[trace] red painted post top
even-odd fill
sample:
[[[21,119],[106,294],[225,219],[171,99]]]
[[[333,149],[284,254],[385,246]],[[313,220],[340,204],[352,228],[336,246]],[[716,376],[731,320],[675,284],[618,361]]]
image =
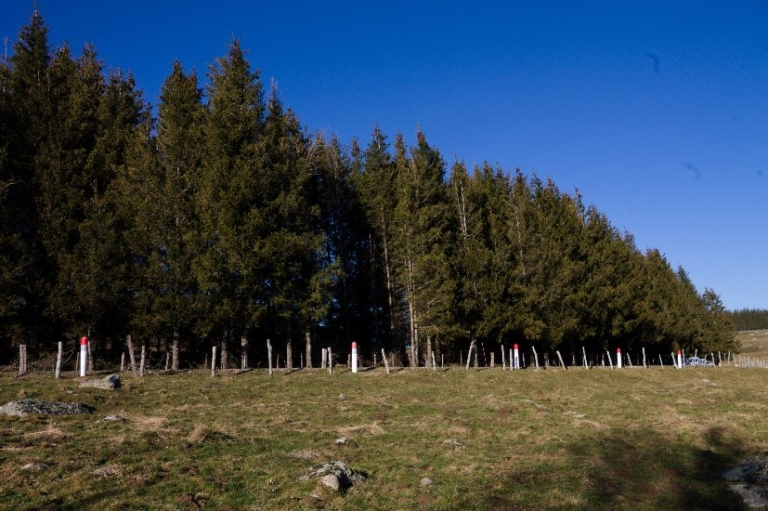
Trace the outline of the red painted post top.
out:
[[[80,341],[81,346],[87,345],[88,343],[88,338],[85,336],[83,336]]]
[[[677,351],[678,355],[681,355],[681,350],[679,350]]]
[[[352,349],[357,349],[357,344],[358,343],[354,342],[352,344]]]
[[[619,348],[617,348],[617,353],[621,353],[621,349]]]
[[[517,350],[518,350],[518,344],[514,344],[514,349]]]

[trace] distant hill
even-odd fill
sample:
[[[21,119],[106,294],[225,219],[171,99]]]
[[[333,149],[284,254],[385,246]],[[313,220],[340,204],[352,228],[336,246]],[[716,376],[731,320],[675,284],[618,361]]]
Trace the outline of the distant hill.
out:
[[[736,332],[736,340],[741,344],[742,348],[741,353],[751,356],[764,357],[768,357],[768,329],[762,329],[760,330],[744,330]]]
[[[762,309],[740,309],[742,310],[729,311],[729,315],[733,324],[735,330],[739,331],[746,330],[759,330],[768,329],[768,310]]]

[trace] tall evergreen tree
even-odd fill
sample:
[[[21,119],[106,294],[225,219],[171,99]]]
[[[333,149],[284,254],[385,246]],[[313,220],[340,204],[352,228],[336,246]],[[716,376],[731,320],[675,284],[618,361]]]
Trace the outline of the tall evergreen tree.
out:
[[[39,220],[35,204],[38,193],[37,164],[41,150],[46,144],[46,138],[51,128],[51,106],[48,94],[51,55],[48,40],[48,29],[40,13],[35,9],[28,24],[21,29],[10,60],[2,64],[3,96],[2,102],[3,114],[0,124],[3,134],[0,144],[0,182],[2,198],[2,238],[0,242],[2,265],[0,276],[4,297],[0,311],[4,334],[12,343],[33,342],[49,330],[44,317],[46,291],[51,286],[45,271],[45,251],[39,235]]]
[[[263,130],[265,107],[259,73],[252,71],[239,42],[233,40],[225,57],[219,58],[209,71],[208,110],[204,130],[206,144],[202,170],[198,181],[197,208],[201,215],[200,234],[201,253],[193,262],[202,297],[206,299],[205,321],[198,323],[204,336],[221,339],[223,366],[228,364],[228,342],[231,332],[245,333],[248,328],[259,324],[266,308],[262,298],[264,261],[259,251],[259,234],[264,221],[260,213],[260,167],[256,160],[256,144]]]
[[[172,369],[178,371],[181,338],[190,336],[194,328],[196,284],[192,271],[192,260],[195,253],[195,235],[197,231],[197,216],[195,212],[195,184],[200,170],[204,144],[203,127],[205,112],[202,103],[202,93],[195,74],[186,75],[180,63],[176,62],[162,89],[158,110],[157,133],[155,138],[147,128],[139,132],[129,165],[124,177],[123,200],[131,227],[130,244],[135,261],[141,261],[135,267],[136,290],[134,295],[138,303],[134,315],[134,324],[143,330],[171,341]]]
[[[396,293],[395,288],[395,270],[393,255],[393,217],[396,204],[397,167],[394,163],[386,137],[377,126],[363,155],[363,172],[357,177],[357,189],[370,230],[368,244],[368,257],[370,272],[368,285],[372,300],[370,312],[374,325],[372,329],[378,344],[387,349],[395,348],[396,331],[395,322]],[[398,143],[402,143],[402,138],[398,136]],[[402,342],[398,348],[403,348]]]
[[[411,366],[419,365],[419,352],[422,339],[428,344],[434,339],[441,339],[449,334],[455,326],[453,311],[455,290],[455,282],[452,277],[449,264],[450,252],[453,242],[451,238],[450,211],[447,199],[444,179],[445,165],[438,151],[429,146],[423,133],[419,130],[417,134],[417,145],[410,150],[410,158],[406,158],[399,147],[396,163],[398,167],[397,202],[393,218],[393,238],[396,264],[399,268],[400,287],[408,325]],[[424,356],[425,362],[429,360],[431,346],[426,346]]]

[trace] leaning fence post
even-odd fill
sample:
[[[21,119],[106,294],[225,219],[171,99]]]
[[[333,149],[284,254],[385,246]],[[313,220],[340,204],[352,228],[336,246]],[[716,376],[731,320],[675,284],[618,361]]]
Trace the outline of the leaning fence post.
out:
[[[470,345],[467,358],[466,371],[468,371],[471,361],[471,359],[472,351],[475,346],[475,342],[473,339],[470,344]]]
[[[557,349],[556,353],[562,366],[564,370],[567,370],[567,368],[564,362],[560,352]]]
[[[536,348],[532,346],[533,354],[534,354],[535,366],[537,372],[539,370],[538,355],[535,349]]]

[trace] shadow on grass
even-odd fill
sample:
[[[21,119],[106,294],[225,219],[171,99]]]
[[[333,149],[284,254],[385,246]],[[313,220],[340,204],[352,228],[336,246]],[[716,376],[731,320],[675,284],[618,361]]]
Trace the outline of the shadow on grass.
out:
[[[565,446],[563,455],[558,455],[549,463],[521,469],[510,468],[501,476],[511,482],[509,486],[485,495],[481,508],[499,510],[524,509],[654,509],[677,510],[750,510],[736,494],[728,490],[727,483],[720,475],[755,453],[747,452],[737,431],[721,428],[711,428],[703,434],[703,447],[696,447],[689,442],[672,442],[656,431],[614,431],[601,436],[593,436],[573,445]],[[478,502],[467,502],[469,508],[477,508]]]
[[[683,442],[671,442],[655,432],[628,431],[616,433],[572,447],[573,454],[588,459],[585,469],[586,486],[584,493],[589,507],[604,508],[633,507],[633,503],[668,509],[735,509],[748,509],[737,495],[728,490],[726,483],[720,475],[737,464],[745,455],[742,444],[737,433],[729,432],[722,428],[711,428],[703,434],[706,447],[695,447]]]

